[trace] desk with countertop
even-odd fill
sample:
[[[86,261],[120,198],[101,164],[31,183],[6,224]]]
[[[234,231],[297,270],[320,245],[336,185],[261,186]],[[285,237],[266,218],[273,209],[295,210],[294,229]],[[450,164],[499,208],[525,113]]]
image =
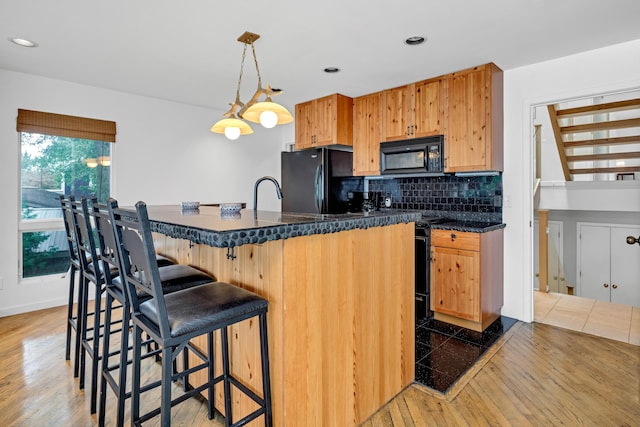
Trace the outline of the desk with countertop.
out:
[[[223,215],[217,207],[203,206],[197,211],[181,211],[179,206],[148,206],[157,251],[175,258],[179,262],[196,266],[213,275],[217,280],[229,282],[260,294],[269,300],[268,320],[274,425],[279,426],[357,426],[414,380],[414,221],[420,218],[418,212],[394,211],[332,215],[297,214],[244,210],[235,215]],[[249,319],[231,330],[231,370],[250,387],[261,393],[261,381],[257,324]],[[234,419],[247,413],[253,403],[247,399],[234,397]],[[221,388],[216,390],[216,407],[224,412]]]

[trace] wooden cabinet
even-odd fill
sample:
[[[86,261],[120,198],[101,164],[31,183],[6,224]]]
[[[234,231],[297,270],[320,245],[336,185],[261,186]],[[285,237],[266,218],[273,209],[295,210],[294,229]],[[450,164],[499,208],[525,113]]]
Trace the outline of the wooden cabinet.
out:
[[[447,230],[432,230],[431,251],[431,305],[436,319],[481,332],[500,316],[500,312],[503,302],[503,229],[484,233],[476,233]]]
[[[273,419],[273,426],[357,426],[415,380],[414,262],[413,223],[393,225],[268,241],[262,244],[246,244],[234,248],[235,259],[229,260],[227,248],[216,248],[158,234],[154,235],[156,249],[182,263],[194,265],[215,276],[217,280],[235,284],[265,297],[269,302],[268,327]],[[261,392],[260,352],[257,321],[248,319],[229,328],[230,368],[232,374],[250,388]],[[243,395],[234,394],[233,407],[234,421],[255,410],[255,403]],[[190,379],[192,386],[203,384],[207,371],[194,373]],[[216,407],[223,413],[222,386],[215,387]],[[195,345],[206,349],[205,336],[194,339]],[[221,373],[220,357],[216,356],[216,376]],[[260,418],[248,425],[256,427],[264,425]]]
[[[412,137],[411,130],[411,125],[413,121],[413,84],[382,91],[383,97],[382,130],[383,134],[382,142],[407,139]]]
[[[445,172],[503,171],[503,72],[495,64],[491,63],[447,75],[444,81],[446,88],[445,153]]]
[[[427,80],[383,91],[383,141],[392,141],[443,134],[445,97],[443,92],[444,86],[440,78]]]
[[[382,92],[378,92],[372,94],[354,98],[353,103],[353,118],[354,122],[353,129],[353,161],[354,175],[359,176],[379,175],[380,171],[380,147],[382,127],[381,119],[382,113]]]
[[[343,95],[335,94],[296,105],[295,130],[295,145],[297,149],[338,144],[351,146],[353,131],[353,100]]]

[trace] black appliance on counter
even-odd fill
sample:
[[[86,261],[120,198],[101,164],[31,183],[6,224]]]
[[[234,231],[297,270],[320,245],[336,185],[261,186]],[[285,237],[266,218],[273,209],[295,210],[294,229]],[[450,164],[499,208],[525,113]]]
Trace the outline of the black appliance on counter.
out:
[[[364,177],[353,177],[353,155],[352,151],[347,151],[324,148],[317,148],[298,151],[281,153],[281,178],[283,195],[281,204],[283,212],[316,213],[336,213],[359,212],[362,208],[362,194],[364,186]]]
[[[444,176],[444,135],[433,136],[400,141],[386,142],[380,144],[381,161],[380,166],[382,175],[395,175],[410,174],[413,176]]]
[[[415,315],[416,321],[427,318],[433,317],[433,312],[430,308],[430,279],[431,257],[430,247],[431,233],[431,224],[441,223],[446,221],[446,219],[437,217],[424,217],[415,223]]]

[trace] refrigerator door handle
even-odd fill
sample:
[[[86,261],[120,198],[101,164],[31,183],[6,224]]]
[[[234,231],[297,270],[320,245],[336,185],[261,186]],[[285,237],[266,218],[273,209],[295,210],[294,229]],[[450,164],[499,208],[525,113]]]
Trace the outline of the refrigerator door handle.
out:
[[[315,176],[315,202],[318,213],[322,213],[323,186],[322,183],[323,176],[322,169],[322,165],[320,164],[316,167]]]

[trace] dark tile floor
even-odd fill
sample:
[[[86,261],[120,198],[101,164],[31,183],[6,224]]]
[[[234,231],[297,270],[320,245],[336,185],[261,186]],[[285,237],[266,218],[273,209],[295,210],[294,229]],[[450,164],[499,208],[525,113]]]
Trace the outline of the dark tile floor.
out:
[[[416,325],[416,370],[415,374],[417,382],[443,393],[447,391],[509,328],[515,324],[516,320],[502,315],[482,333],[445,323],[432,318],[419,320]]]

